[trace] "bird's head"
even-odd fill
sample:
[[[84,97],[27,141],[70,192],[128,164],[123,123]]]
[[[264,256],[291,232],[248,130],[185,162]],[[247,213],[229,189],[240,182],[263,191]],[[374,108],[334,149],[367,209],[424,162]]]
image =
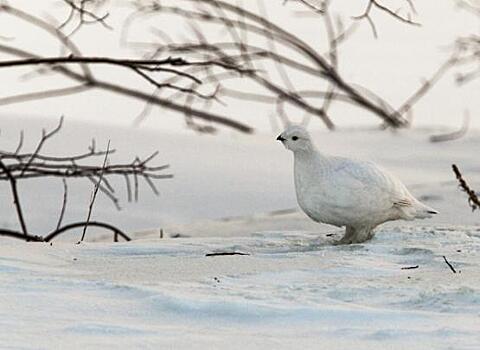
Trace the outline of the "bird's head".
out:
[[[291,125],[286,128],[277,138],[276,140],[280,141],[286,148],[294,152],[301,151],[308,151],[313,149],[313,145],[311,141],[310,136],[304,127],[297,125]]]

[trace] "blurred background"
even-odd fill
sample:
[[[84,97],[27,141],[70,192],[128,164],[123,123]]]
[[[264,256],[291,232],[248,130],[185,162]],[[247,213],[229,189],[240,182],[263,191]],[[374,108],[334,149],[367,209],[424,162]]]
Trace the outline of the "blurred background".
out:
[[[251,215],[296,207],[291,156],[274,139],[287,122],[305,123],[314,134],[318,147],[325,152],[376,160],[399,173],[400,177],[424,196],[444,185],[456,194],[450,163],[463,159],[463,169],[479,173],[475,156],[479,143],[480,79],[476,79],[480,60],[480,3],[473,1],[289,1],[187,1],[18,0],[0,2],[0,141],[2,157],[15,150],[23,131],[22,151],[35,151],[44,129],[54,129],[61,115],[66,119],[60,132],[42,146],[42,155],[66,156],[84,152],[94,138],[98,147],[105,150],[109,139],[116,152],[109,157],[110,164],[129,162],[158,150],[155,165],[170,164],[170,168],[161,172],[175,177],[156,181],[160,196],[156,196],[146,183],[140,183],[138,203],[129,200],[122,175],[111,180],[122,209],[118,212],[110,199],[99,193],[92,217],[112,222],[130,232],[204,220]],[[30,231],[40,234],[55,229],[64,194],[61,177],[17,180]],[[64,222],[86,218],[93,185],[88,179],[70,179]],[[8,181],[1,181],[2,228],[19,228]],[[431,143],[428,137],[458,131],[462,137],[450,143]],[[87,164],[101,165],[102,157],[87,160]],[[438,198],[435,207],[449,206]],[[451,222],[455,214],[438,219]]]

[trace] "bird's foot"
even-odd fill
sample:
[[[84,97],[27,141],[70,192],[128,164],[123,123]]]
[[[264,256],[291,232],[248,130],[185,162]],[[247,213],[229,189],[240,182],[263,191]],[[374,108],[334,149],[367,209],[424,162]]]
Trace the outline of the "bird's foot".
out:
[[[334,241],[333,244],[333,245],[337,246],[338,245],[346,245],[354,243],[352,239],[345,239],[345,237],[342,238],[342,239]]]

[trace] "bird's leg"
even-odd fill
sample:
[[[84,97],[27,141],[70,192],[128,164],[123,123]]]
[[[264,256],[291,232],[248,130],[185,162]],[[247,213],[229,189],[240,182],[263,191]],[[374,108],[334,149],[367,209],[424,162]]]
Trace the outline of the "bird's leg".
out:
[[[374,230],[370,227],[360,227],[362,228],[357,228],[355,231],[355,235],[354,235],[352,243],[362,243],[372,238],[374,234],[373,231]]]
[[[354,243],[354,239],[356,234],[356,230],[352,227],[350,226],[346,226],[346,228],[344,236],[333,244],[338,245],[349,244]]]
[[[372,238],[374,234],[372,227],[357,227],[347,226],[346,228],[345,235],[339,241],[335,242],[336,245],[345,244],[361,243],[366,241]]]

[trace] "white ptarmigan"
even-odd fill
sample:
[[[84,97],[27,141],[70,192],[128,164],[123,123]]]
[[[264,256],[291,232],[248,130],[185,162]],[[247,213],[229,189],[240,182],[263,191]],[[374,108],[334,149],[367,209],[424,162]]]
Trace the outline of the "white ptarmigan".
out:
[[[373,229],[384,222],[401,219],[406,220],[422,219],[430,217],[438,212],[417,200],[407,189],[403,183],[390,173],[371,162],[359,161],[346,158],[325,155],[317,151],[307,131],[302,126],[294,125],[289,127],[276,138],[288,149],[294,152],[294,177],[297,200],[302,210],[312,219],[317,222],[346,228],[345,235],[338,243],[347,244],[363,242],[373,237]]]

